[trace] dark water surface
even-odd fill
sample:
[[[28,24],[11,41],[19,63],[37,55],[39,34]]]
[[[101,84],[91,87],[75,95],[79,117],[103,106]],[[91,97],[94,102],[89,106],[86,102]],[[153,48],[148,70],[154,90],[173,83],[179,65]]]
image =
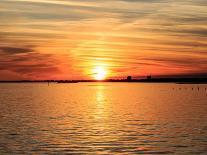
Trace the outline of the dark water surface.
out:
[[[114,83],[89,83],[67,84],[45,84],[38,83],[34,84],[0,84],[0,154],[104,154],[180,154],[207,154],[207,85],[187,85],[165,84]]]

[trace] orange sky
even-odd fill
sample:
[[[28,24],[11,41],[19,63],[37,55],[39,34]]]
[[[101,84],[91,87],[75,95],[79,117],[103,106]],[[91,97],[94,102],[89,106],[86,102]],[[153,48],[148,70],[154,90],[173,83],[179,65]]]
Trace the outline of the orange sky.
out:
[[[206,0],[102,0],[0,0],[0,80],[39,79],[93,79],[100,75],[99,70],[108,78],[116,78],[125,77],[128,75],[136,76],[157,75],[203,74],[207,73],[207,5]]]

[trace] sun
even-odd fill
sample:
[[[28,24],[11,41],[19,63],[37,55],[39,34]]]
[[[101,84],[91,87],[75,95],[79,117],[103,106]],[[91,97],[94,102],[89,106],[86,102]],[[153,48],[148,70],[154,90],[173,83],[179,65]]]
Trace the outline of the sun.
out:
[[[105,68],[100,66],[99,66],[95,68],[93,72],[94,74],[94,79],[97,80],[104,80],[106,77],[107,72]]]

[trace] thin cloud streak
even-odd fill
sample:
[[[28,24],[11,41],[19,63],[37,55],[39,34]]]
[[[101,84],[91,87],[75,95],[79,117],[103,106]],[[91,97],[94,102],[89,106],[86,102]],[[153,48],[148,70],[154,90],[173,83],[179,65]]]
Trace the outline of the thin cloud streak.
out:
[[[90,78],[91,70],[98,65],[104,65],[111,73],[110,77],[116,76],[124,76],[133,74],[134,76],[152,74],[156,75],[206,73],[207,63],[205,60],[207,59],[207,13],[206,9],[207,3],[203,0],[151,0],[147,1],[141,0],[78,0],[74,1],[70,0],[2,0],[0,3],[0,53],[1,57],[0,72],[4,77],[9,77],[8,72],[13,76],[14,73],[17,78],[41,78],[86,79]],[[41,77],[35,77],[39,70]],[[36,57],[42,61],[34,60]],[[122,68],[118,72],[118,68]],[[26,58],[23,62],[24,56]]]

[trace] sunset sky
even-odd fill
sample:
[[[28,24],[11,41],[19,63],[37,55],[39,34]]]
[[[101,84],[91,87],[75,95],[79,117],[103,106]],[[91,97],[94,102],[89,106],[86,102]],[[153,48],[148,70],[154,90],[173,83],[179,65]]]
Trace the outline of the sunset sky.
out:
[[[121,78],[130,75],[136,77],[150,75],[158,76],[165,75],[202,74],[207,74],[207,0],[0,0],[0,80],[47,79],[97,79],[103,76],[106,78]]]

